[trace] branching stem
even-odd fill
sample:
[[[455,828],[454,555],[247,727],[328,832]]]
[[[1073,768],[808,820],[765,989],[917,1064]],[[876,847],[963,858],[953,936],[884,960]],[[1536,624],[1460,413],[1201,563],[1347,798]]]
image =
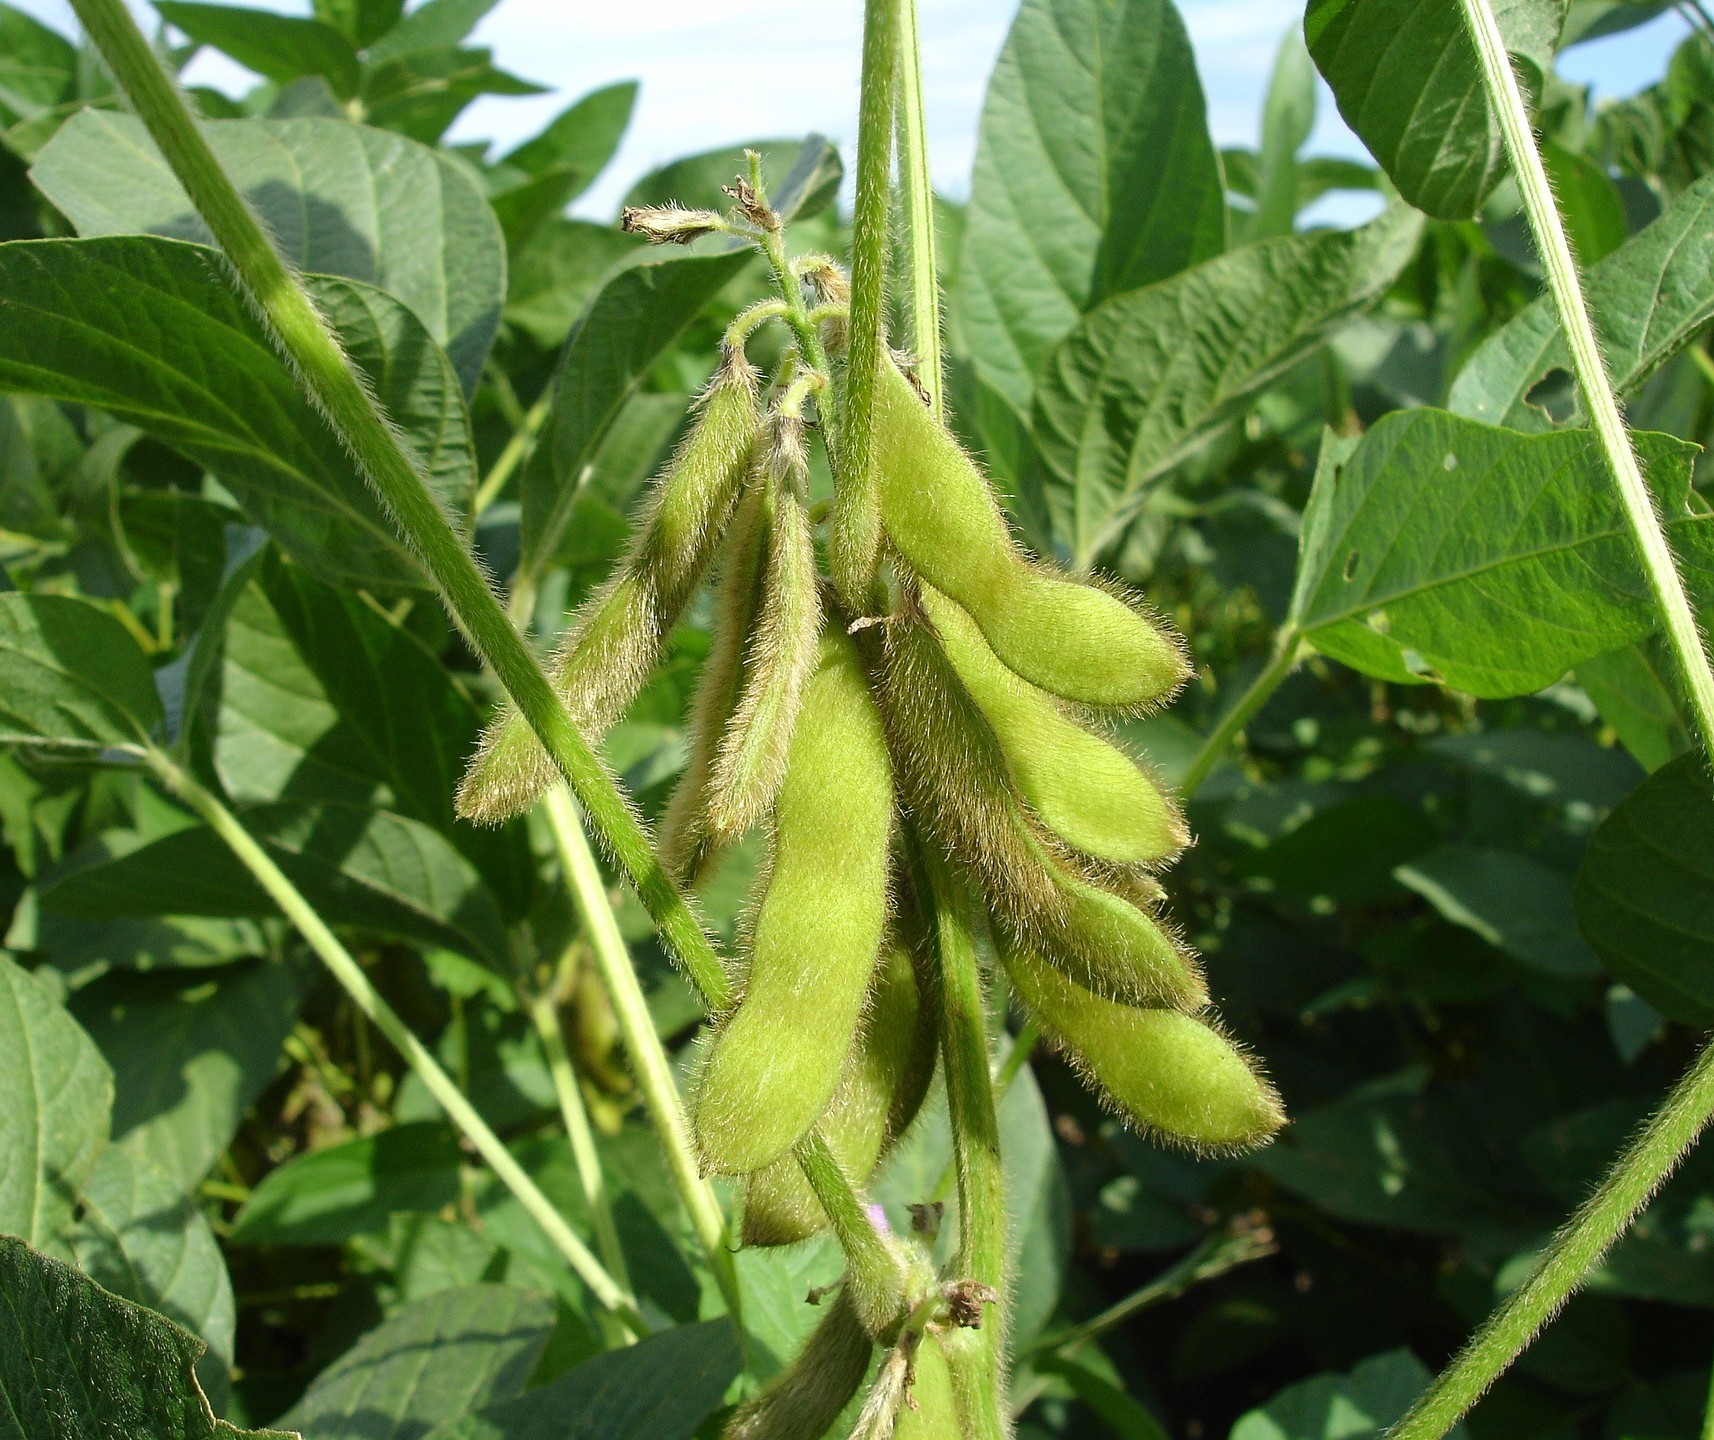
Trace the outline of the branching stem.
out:
[[[1303,641],[1296,630],[1288,625],[1277,635],[1273,656],[1243,695],[1228,709],[1197,752],[1180,783],[1180,794],[1186,800],[1196,791],[1231,745],[1289,675],[1302,653]]]
[[[911,345],[917,364],[917,375],[936,419],[944,421],[944,385],[934,201],[927,140],[917,0],[900,0],[897,94],[897,138],[901,212],[901,260],[907,286]]]

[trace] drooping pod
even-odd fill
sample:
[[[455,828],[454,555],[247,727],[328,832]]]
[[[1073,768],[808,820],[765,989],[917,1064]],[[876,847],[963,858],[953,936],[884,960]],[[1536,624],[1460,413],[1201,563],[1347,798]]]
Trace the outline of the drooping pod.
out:
[[[1176,689],[1188,672],[1178,641],[1108,589],[1056,574],[1023,558],[987,481],[950,433],[931,415],[899,368],[889,358],[881,365],[875,400],[875,461],[882,520],[889,538],[917,574],[966,609],[1002,662],[1029,682],[1065,699],[1094,706],[1133,709],[1159,703]]]
[[[778,412],[770,418],[764,482],[767,524],[759,583],[760,603],[744,656],[739,694],[710,768],[705,806],[705,824],[713,845],[732,843],[757,823],[772,803],[781,784],[806,682],[816,663],[821,613],[813,536],[807,508],[808,467],[801,416]]]
[[[913,619],[901,618],[888,625],[881,674],[884,712],[899,765],[899,782],[908,804],[943,850],[975,871],[1003,932],[1038,950],[1087,987],[1126,1003],[1192,1010],[1206,1003],[1208,994],[1198,969],[1167,928],[1132,899],[1079,873],[1022,807],[996,735],[928,629]]]
[[[933,1074],[939,1030],[931,992],[919,979],[916,961],[904,947],[893,942],[887,948],[872,985],[862,1030],[850,1053],[836,1093],[821,1117],[818,1126],[844,1173],[863,1183],[917,1116]],[[780,1246],[805,1240],[825,1229],[826,1216],[793,1157],[787,1156],[746,1177],[741,1238],[745,1246]]]
[[[692,425],[656,482],[631,547],[609,580],[582,606],[565,631],[550,668],[553,682],[581,733],[593,744],[613,725],[640,692],[660,658],[668,636],[700,586],[731,517],[752,459],[761,423],[756,374],[739,352],[727,356],[697,404]],[[558,771],[525,721],[509,705],[489,725],[461,783],[457,799],[458,814],[481,823],[498,823],[528,808],[557,777]]]
[[[1188,836],[1181,814],[1153,780],[1127,754],[1072,720],[1048,693],[1018,676],[998,658],[966,611],[926,584],[918,598],[955,672],[991,726],[1018,791],[1048,829],[1077,850],[1114,865],[1157,864],[1171,858],[1186,844]]]
[[[1284,1121],[1283,1109],[1275,1091],[1238,1049],[1205,1020],[1174,1011],[1136,1008],[1114,1003],[1076,985],[1053,966],[1022,948],[1004,947],[1001,955],[1019,1000],[1100,1096],[1130,1125],[1203,1149],[1226,1151],[1247,1147],[1271,1136]]]
[[[831,1100],[854,1039],[886,924],[888,851],[893,819],[893,781],[884,733],[856,647],[835,625],[824,632],[817,669],[806,688],[774,812],[771,861],[753,926],[741,998],[712,1040],[698,1083],[694,1127],[704,1166],[713,1173],[748,1174],[776,1160],[809,1131]]]
[[[843,1286],[789,1367],[769,1383],[761,1393],[741,1406],[726,1426],[724,1440],[798,1440],[825,1435],[861,1385],[869,1367],[874,1345]]]

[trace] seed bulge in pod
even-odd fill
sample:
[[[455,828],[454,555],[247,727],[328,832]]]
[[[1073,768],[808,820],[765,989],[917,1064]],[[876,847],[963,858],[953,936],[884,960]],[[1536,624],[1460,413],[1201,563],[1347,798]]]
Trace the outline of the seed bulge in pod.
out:
[[[1066,699],[1100,707],[1136,708],[1158,703],[1180,685],[1188,670],[1178,642],[1115,595],[1098,586],[1061,576],[1027,561],[1018,550],[986,479],[952,436],[928,411],[897,366],[888,360],[881,366],[876,395],[874,452],[882,519],[889,537],[916,573],[967,610],[999,658],[1023,679]]]
[[[1278,1095],[1242,1052],[1205,1021],[1175,1011],[1135,1008],[1117,1004],[1087,991],[1029,952],[1008,946],[1002,957],[1019,999],[1100,1096],[1131,1126],[1200,1148],[1225,1152],[1246,1148],[1270,1137],[1285,1121]]]
[[[747,978],[737,1007],[715,1032],[698,1083],[694,1128],[705,1167],[713,1173],[748,1174],[779,1158],[810,1130],[832,1099],[855,1036],[885,927],[888,850],[893,816],[892,776],[885,738],[856,647],[836,626],[824,633],[818,668],[808,684],[774,811],[772,857],[751,937]]]
[[[667,638],[701,583],[731,516],[750,464],[761,422],[754,373],[739,355],[725,360],[698,405],[693,424],[655,485],[632,546],[611,578],[580,609],[567,628],[550,668],[552,681],[583,737],[594,745],[638,695],[661,656]],[[480,823],[499,823],[528,808],[559,777],[557,768],[523,718],[509,704],[489,725],[461,783],[457,798],[458,814]]]
[[[1115,865],[1160,863],[1176,854],[1188,840],[1181,814],[1153,780],[1117,747],[1073,721],[1048,693],[1018,676],[998,659],[967,612],[931,587],[923,586],[920,600],[956,673],[991,725],[1017,788],[1048,829],[1079,851]]]
[[[733,1415],[724,1432],[724,1440],[804,1440],[825,1435],[861,1385],[869,1367],[873,1346],[843,1286],[791,1365]]]

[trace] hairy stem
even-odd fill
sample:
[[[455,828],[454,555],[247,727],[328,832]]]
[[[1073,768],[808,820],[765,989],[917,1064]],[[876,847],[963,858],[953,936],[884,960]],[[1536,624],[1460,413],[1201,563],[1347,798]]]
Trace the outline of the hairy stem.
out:
[[[934,201],[927,143],[917,0],[900,0],[897,88],[897,138],[902,237],[901,256],[907,285],[911,345],[917,364],[917,374],[936,420],[944,420],[944,385]]]
[[[717,1198],[699,1170],[686,1116],[670,1061],[661,1042],[571,795],[556,785],[544,796],[543,805],[565,881],[572,893],[649,1113],[667,1156],[669,1170],[732,1315],[740,1315],[740,1299],[725,1217]]]
[[[862,1323],[872,1336],[880,1337],[899,1323],[904,1309],[906,1276],[903,1264],[876,1227],[819,1129],[797,1144],[794,1155],[819,1197],[840,1197],[834,1204],[823,1198],[823,1207],[846,1260],[845,1283]]]
[[[591,1292],[636,1337],[649,1331],[624,1287],[575,1234],[544,1193],[526,1173],[428,1050],[376,989],[358,963],[268,853],[221,800],[160,750],[146,752],[147,763],[166,787],[186,802],[230,849],[304,938],[362,1012],[406,1060],[444,1111],[533,1218]]]
[[[1584,408],[1610,470],[1690,706],[1692,723],[1707,759],[1714,764],[1714,675],[1685,588],[1626,430],[1583,295],[1578,271],[1532,130],[1527,106],[1489,0],[1460,0],[1478,54],[1490,108],[1497,117],[1571,358]]]
[[[886,264],[890,230],[892,149],[901,0],[866,0],[852,236],[852,293],[845,392],[840,418],[841,461],[829,545],[829,566],[844,603],[854,614],[868,614],[881,537],[873,451],[872,423],[877,385],[885,355]]]
[[[1000,1298],[989,1310],[980,1327],[949,1332],[942,1340],[968,1440],[1002,1440],[1008,1429],[1003,1410],[1001,1360],[1008,1302],[1005,1296],[1005,1194],[982,983],[974,936],[974,917],[967,889],[930,849],[921,851],[933,895],[942,996],[942,1053],[957,1176],[959,1240],[953,1267],[956,1278],[974,1280],[991,1287]]]
[[[599,1253],[609,1272],[634,1300],[634,1291],[616,1228],[604,1176],[587,1113],[561,1027],[557,1005],[550,994],[528,997],[528,1008],[544,1050],[580,1182],[588,1207]]]
[[[1294,628],[1288,625],[1277,636],[1273,657],[1246,691],[1224,715],[1197,752],[1180,783],[1179,790],[1182,798],[1187,799],[1195,792],[1230,746],[1286,679],[1302,653],[1302,639]]]
[[[1437,1440],[1455,1425],[1545,1326],[1652,1198],[1714,1115],[1714,1048],[1705,1048],[1690,1070],[1622,1154],[1601,1183],[1550,1243],[1530,1277],[1494,1312],[1388,1436],[1390,1440]]]

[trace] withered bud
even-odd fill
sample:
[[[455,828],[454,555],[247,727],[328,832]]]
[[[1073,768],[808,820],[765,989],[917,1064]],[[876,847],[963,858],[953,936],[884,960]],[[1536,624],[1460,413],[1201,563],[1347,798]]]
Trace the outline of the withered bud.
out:
[[[824,254],[810,254],[799,257],[793,264],[793,270],[813,291],[820,304],[848,304],[851,297],[850,282],[844,270],[831,256]]]
[[[906,1207],[911,1217],[911,1230],[915,1235],[932,1238],[938,1234],[944,1214],[945,1207],[943,1202],[911,1203]]]
[[[984,1305],[999,1303],[1000,1294],[993,1286],[971,1279],[952,1282],[945,1287],[943,1292],[953,1323],[960,1328],[980,1329],[982,1322]]]
[[[781,221],[776,212],[765,203],[747,178],[741,175],[736,177],[732,185],[723,187],[723,192],[733,200],[740,214],[753,225],[767,233],[780,231]]]
[[[725,228],[725,223],[720,215],[712,211],[687,209],[674,203],[656,206],[627,206],[622,212],[621,227],[625,232],[644,236],[651,244],[669,244],[686,245],[697,239]]]

